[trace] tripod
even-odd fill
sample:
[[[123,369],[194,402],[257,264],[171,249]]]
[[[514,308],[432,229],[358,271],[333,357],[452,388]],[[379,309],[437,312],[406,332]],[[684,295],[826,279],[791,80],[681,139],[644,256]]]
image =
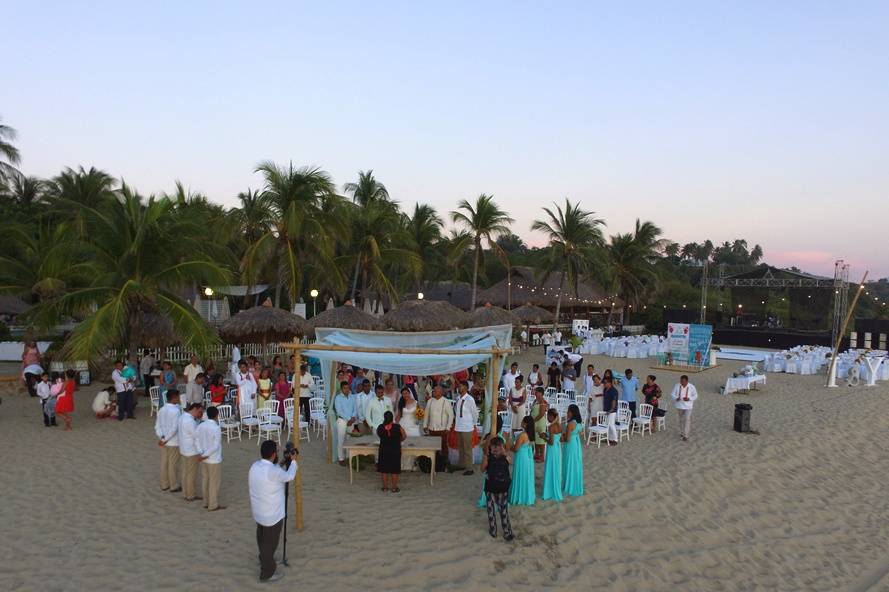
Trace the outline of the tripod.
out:
[[[284,524],[283,528],[284,532],[283,553],[281,563],[285,566],[289,566],[287,559],[287,525],[289,498],[289,482],[285,482],[285,509]]]

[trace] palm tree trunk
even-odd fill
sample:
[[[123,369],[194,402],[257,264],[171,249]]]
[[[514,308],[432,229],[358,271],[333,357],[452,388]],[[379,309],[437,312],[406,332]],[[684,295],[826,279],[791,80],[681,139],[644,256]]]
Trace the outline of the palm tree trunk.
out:
[[[511,266],[508,257],[506,261],[507,263],[507,310],[511,310]]]
[[[567,270],[562,272],[559,287],[556,310],[555,312],[554,323],[553,331],[555,332],[558,328],[561,305],[565,275],[567,274]]]
[[[473,275],[471,304],[470,309],[470,314],[474,311],[476,306],[477,286],[478,273],[481,245],[481,240],[477,236],[475,243],[475,251]]]
[[[354,304],[355,301],[358,281],[360,266],[360,259],[361,261],[360,254],[356,256],[356,260],[355,269],[353,277],[353,281],[351,293],[351,298]]]

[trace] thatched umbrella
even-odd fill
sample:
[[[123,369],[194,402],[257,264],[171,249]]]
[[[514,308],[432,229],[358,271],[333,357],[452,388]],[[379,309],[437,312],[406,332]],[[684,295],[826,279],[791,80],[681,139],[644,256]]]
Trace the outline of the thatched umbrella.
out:
[[[469,324],[469,315],[463,311],[446,302],[425,300],[404,300],[383,316],[382,320],[387,327],[396,331],[408,332],[441,331],[463,328]]]
[[[502,308],[493,306],[488,302],[482,307],[476,308],[471,317],[470,326],[475,327],[482,327],[511,324],[516,329],[521,329],[522,323],[521,319],[513,313]]]
[[[552,323],[553,319],[553,314],[546,310],[537,306],[528,303],[513,310],[511,312],[520,319],[522,323],[527,325],[534,324]]]
[[[316,328],[332,328],[366,330],[385,330],[385,325],[380,319],[351,305],[344,305],[339,307],[321,312],[309,320],[310,330],[308,335],[312,337]]]
[[[261,342],[263,346],[263,357],[266,358],[267,346],[268,341],[288,341],[306,335],[311,329],[308,323],[301,317],[285,310],[273,307],[269,298],[260,306],[241,311],[231,318],[220,325],[220,335],[229,342],[236,343]]]
[[[181,340],[180,336],[174,331],[173,325],[169,318],[160,314],[149,312],[143,312],[138,327],[138,334],[133,337],[133,341],[143,347],[155,349],[168,347],[179,343]]]

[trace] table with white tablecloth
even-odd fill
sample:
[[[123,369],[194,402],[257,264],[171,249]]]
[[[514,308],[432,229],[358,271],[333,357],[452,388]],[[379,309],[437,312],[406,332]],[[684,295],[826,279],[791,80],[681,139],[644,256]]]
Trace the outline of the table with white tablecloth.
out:
[[[751,375],[749,376],[728,377],[724,389],[724,394],[728,394],[741,391],[748,391],[755,388],[756,383],[766,384],[766,375]]]

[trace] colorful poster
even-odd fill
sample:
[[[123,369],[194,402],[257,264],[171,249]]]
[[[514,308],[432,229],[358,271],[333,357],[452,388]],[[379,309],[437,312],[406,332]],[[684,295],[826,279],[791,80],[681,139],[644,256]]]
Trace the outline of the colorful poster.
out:
[[[689,325],[682,323],[669,323],[667,332],[668,346],[668,350],[671,354],[674,363],[684,363],[688,360],[689,346]]]
[[[709,365],[710,357],[709,353],[712,341],[712,326],[708,325],[694,324],[689,326],[688,349],[688,355],[689,363],[698,366],[704,366]]]

